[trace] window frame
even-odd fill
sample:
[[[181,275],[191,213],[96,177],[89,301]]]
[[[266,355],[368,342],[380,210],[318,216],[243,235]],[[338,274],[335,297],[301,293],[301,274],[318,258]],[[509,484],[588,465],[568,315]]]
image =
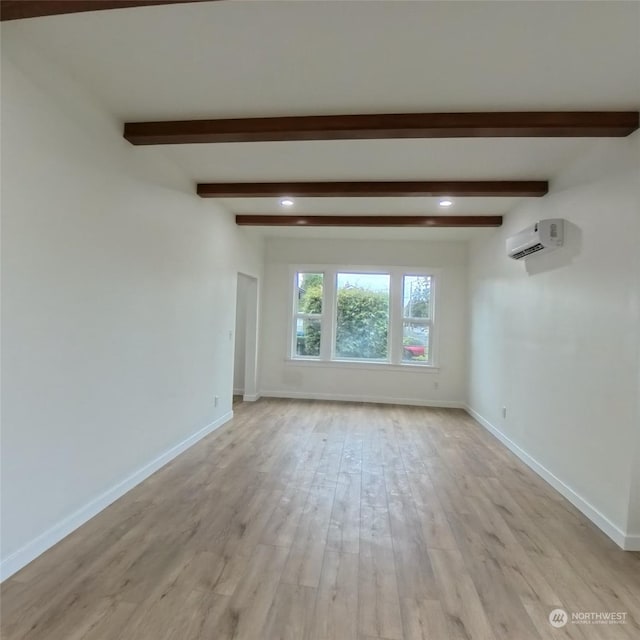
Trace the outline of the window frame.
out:
[[[292,302],[293,310],[293,321],[291,322],[290,351],[291,359],[300,360],[317,361],[322,359],[325,339],[325,333],[323,329],[325,323],[326,311],[326,291],[325,286],[327,274],[321,269],[314,270],[310,269],[296,269],[293,275],[293,298]],[[298,310],[298,297],[299,289],[298,278],[299,274],[323,275],[323,279],[321,307],[323,311],[319,314],[304,313]],[[318,320],[320,323],[320,351],[319,356],[297,355],[297,327],[299,319],[304,320]]]
[[[436,268],[418,267],[406,267],[300,264],[290,266],[290,308],[293,312],[289,321],[289,350],[286,361],[293,364],[302,364],[321,367],[331,366],[364,369],[392,368],[397,370],[435,372],[439,370],[438,327],[438,299],[441,270]],[[335,350],[337,315],[336,311],[337,295],[337,273],[370,274],[390,275],[389,305],[389,325],[388,354],[386,360],[343,358],[336,357]],[[431,278],[430,293],[430,317],[415,319],[429,327],[429,360],[419,363],[403,360],[403,330],[405,318],[403,304],[404,276],[419,276]],[[299,314],[297,304],[297,277],[298,273],[323,273],[323,289],[322,314]],[[319,356],[297,356],[297,319],[303,316],[320,319],[321,335]]]
[[[355,268],[341,269],[337,269],[332,273],[333,287],[333,300],[331,321],[332,329],[329,337],[330,355],[330,361],[335,362],[363,363],[370,364],[389,364],[391,361],[391,353],[392,349],[391,340],[391,327],[392,305],[391,291],[392,287],[391,280],[391,274],[387,271],[378,267],[379,268],[373,270],[369,269],[365,270]],[[337,314],[338,274],[371,275],[389,275],[389,317],[388,324],[387,357],[384,359],[362,358],[352,358],[337,356],[336,351],[337,323]]]
[[[434,321],[433,317],[434,311],[434,300],[435,296],[434,289],[435,277],[431,274],[407,272],[401,276],[402,289],[401,312],[402,310],[401,323],[402,332],[404,336],[404,327],[405,323],[411,323],[417,325],[423,325],[429,329],[429,338],[427,346],[429,355],[429,359],[424,364],[412,363],[404,360],[404,344],[402,344],[402,352],[401,359],[404,364],[413,364],[417,366],[427,366],[433,362],[433,342],[432,338],[434,329]],[[421,277],[430,279],[429,290],[429,312],[427,317],[422,317],[406,316],[404,312],[404,289],[406,277]]]

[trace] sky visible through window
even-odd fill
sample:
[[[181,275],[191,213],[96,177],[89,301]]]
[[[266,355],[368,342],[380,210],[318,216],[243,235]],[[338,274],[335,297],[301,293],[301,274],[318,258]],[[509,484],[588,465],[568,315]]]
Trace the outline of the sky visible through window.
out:
[[[389,274],[373,274],[351,273],[339,273],[337,276],[337,285],[339,290],[346,286],[357,287],[376,292],[389,292]]]

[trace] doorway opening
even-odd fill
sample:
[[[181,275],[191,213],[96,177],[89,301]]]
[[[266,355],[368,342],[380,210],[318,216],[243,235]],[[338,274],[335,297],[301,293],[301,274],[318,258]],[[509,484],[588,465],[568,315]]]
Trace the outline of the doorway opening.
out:
[[[244,401],[254,401],[258,399],[257,388],[257,323],[258,289],[257,279],[239,272],[237,278],[236,311],[233,381],[233,404]]]

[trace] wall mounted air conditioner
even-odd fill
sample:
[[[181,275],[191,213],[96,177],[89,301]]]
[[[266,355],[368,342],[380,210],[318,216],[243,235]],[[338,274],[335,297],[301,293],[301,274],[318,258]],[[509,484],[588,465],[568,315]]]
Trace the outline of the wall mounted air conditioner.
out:
[[[545,253],[552,251],[563,245],[564,237],[564,219],[546,219],[539,221],[520,232],[508,238],[506,242],[507,253],[510,258],[518,260],[528,257],[529,255]]]

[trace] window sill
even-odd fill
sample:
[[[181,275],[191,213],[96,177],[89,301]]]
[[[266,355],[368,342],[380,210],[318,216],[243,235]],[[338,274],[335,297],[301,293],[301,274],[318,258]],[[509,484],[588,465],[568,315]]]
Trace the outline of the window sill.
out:
[[[440,372],[440,367],[434,365],[410,364],[392,364],[388,362],[362,362],[346,360],[318,360],[299,358],[287,358],[284,363],[289,366],[295,366],[325,368],[352,369],[378,371],[398,371],[408,373],[427,373],[436,374]]]

